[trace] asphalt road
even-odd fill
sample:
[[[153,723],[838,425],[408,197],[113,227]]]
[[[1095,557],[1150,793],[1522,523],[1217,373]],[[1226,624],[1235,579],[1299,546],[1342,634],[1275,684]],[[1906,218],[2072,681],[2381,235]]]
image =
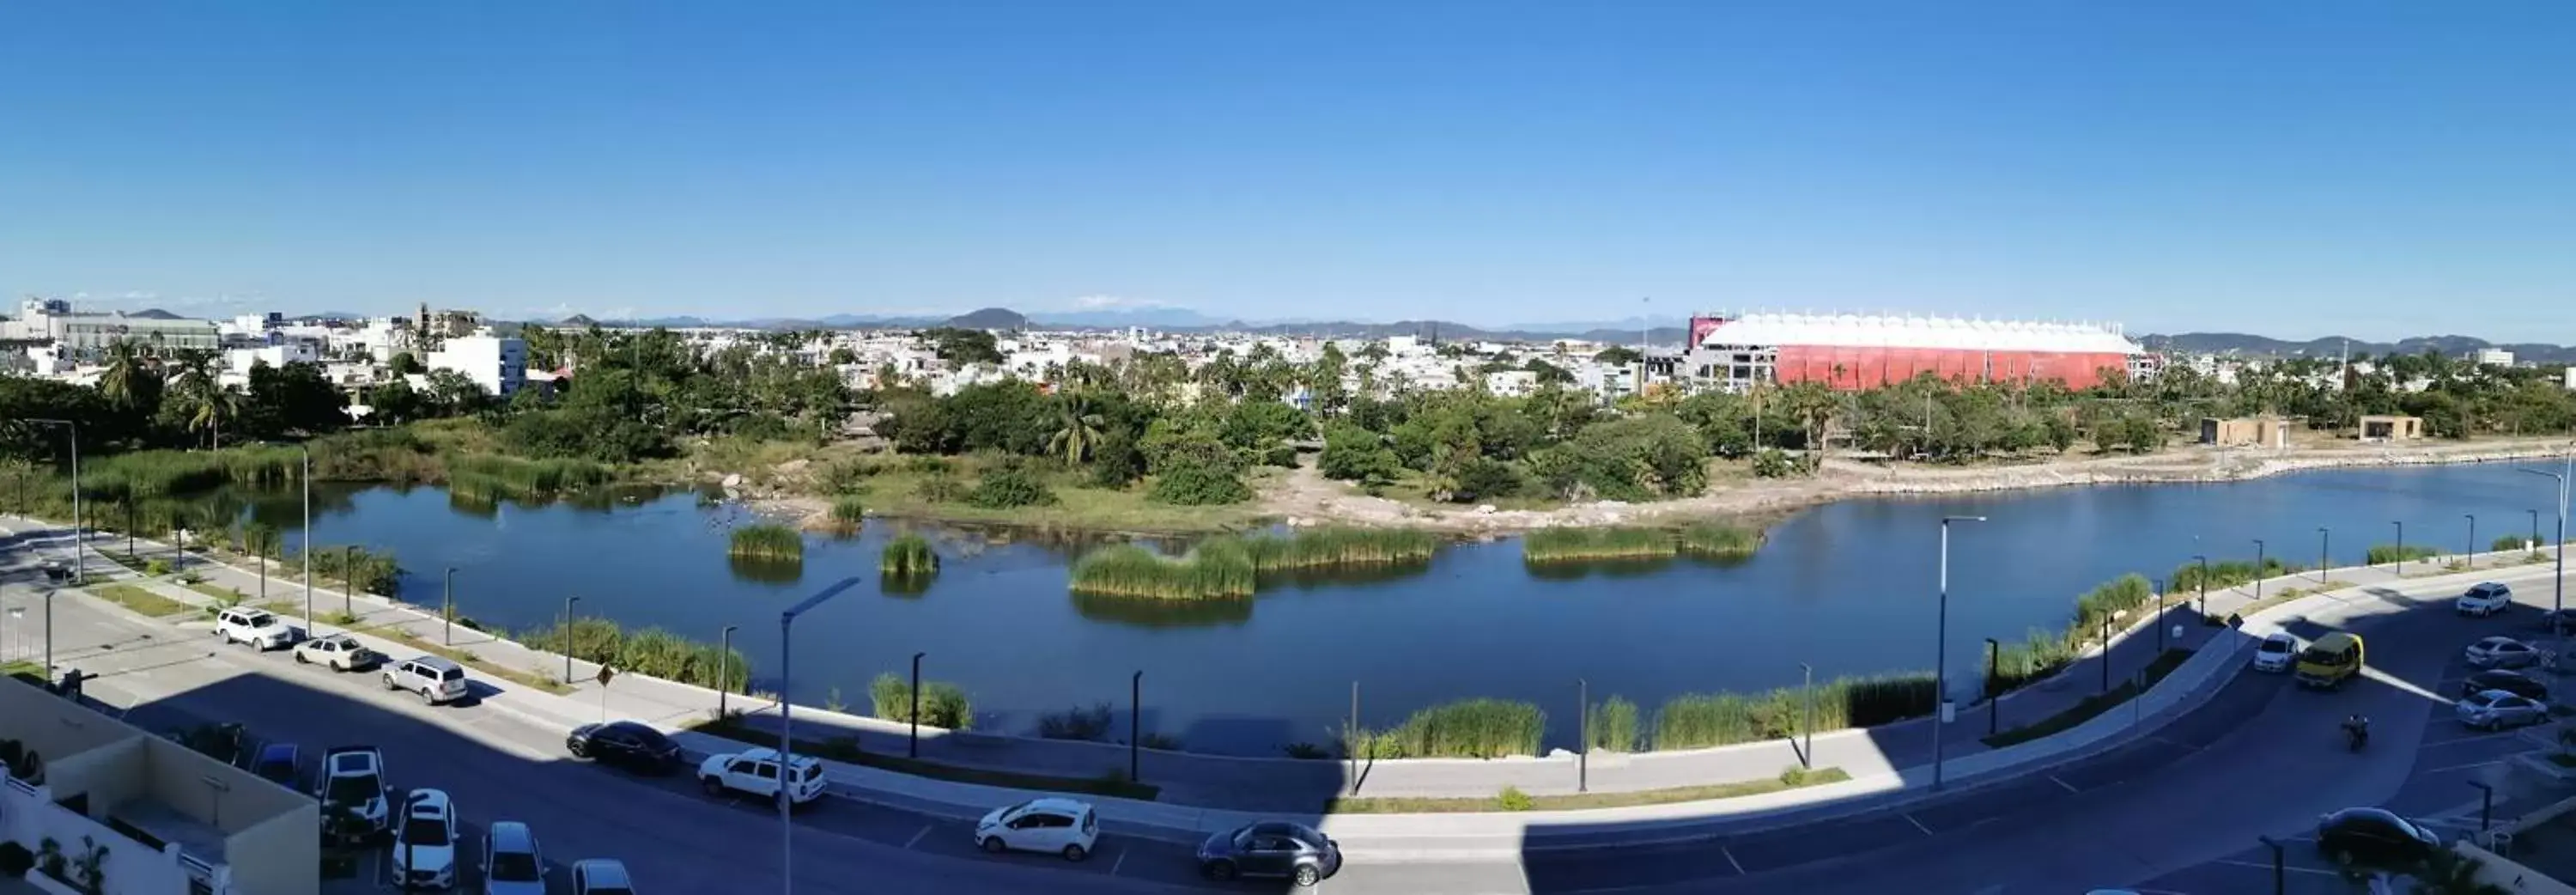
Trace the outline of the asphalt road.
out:
[[[1353,864],[1320,891],[1370,893],[1772,892],[2055,893],[2147,881],[2147,889],[2188,894],[2269,891],[2269,852],[2255,853],[2256,834],[2303,835],[2323,809],[2386,802],[2422,816],[2474,799],[2462,781],[2527,745],[2512,737],[2463,735],[2430,693],[2455,691],[2457,648],[2480,634],[2519,627],[2510,620],[2460,620],[2434,606],[2405,615],[2406,637],[2373,636],[2371,665],[2385,676],[2335,693],[2300,692],[2277,677],[2244,673],[2198,709],[2146,740],[2037,776],[1890,813],[1682,845],[1579,852],[1532,851],[1516,862]],[[470,837],[498,818],[530,822],[554,865],[585,857],[621,858],[658,892],[772,892],[781,888],[781,829],[768,805],[702,796],[686,778],[640,779],[568,759],[558,727],[482,705],[431,708],[373,687],[371,679],[293,665],[286,655],[218,647],[199,622],[183,633],[65,597],[57,602],[57,661],[105,673],[89,687],[150,730],[199,721],[241,721],[259,738],[298,742],[310,756],[331,745],[363,742],[384,748],[395,787],[441,787],[457,799]],[[811,892],[1003,892],[1284,891],[1277,882],[1215,886],[1197,879],[1185,846],[1125,835],[1112,817],[1093,859],[1080,865],[1041,855],[991,857],[975,852],[965,822],[832,798],[795,819],[795,889]],[[2355,709],[2377,718],[2372,751],[2345,753],[2334,722]],[[0,561],[12,606],[29,601],[32,558],[19,549]],[[2394,624],[2384,616],[2359,623],[2366,636]],[[364,879],[334,890],[370,890]]]

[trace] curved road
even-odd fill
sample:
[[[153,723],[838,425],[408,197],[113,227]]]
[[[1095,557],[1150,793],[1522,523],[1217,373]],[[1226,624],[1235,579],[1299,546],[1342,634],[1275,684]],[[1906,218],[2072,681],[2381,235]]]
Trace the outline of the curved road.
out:
[[[2280,677],[2244,673],[2206,703],[2147,739],[2070,765],[1908,809],[1682,845],[1531,853],[1518,863],[1354,864],[1322,891],[1433,893],[1688,891],[1694,892],[2057,893],[2146,881],[2166,892],[2270,891],[2269,872],[2243,866],[2257,834],[2300,835],[2321,810],[2387,801],[2437,762],[2514,749],[2514,737],[2461,737],[2435,694],[2455,687],[2458,647],[2482,634],[2523,628],[2514,617],[2457,619],[2443,605],[2360,597],[2341,607],[2370,642],[2374,677],[2336,694],[2299,691]],[[621,857],[659,892],[778,891],[781,831],[768,807],[706,798],[683,779],[641,780],[564,759],[559,728],[480,705],[432,709],[371,687],[369,682],[213,644],[199,623],[180,631],[70,598],[57,599],[57,662],[107,672],[89,692],[136,709],[131,719],[150,730],[198,720],[239,720],[257,735],[302,743],[309,756],[328,744],[373,743],[385,749],[394,785],[442,787],[456,797],[471,831],[497,818],[528,821],[556,864],[583,857]],[[985,857],[973,851],[964,823],[841,799],[798,816],[794,888],[808,892],[1116,892],[1201,890],[1184,846],[1123,835],[1112,818],[1096,858],[1079,866],[1042,856]],[[2373,750],[2356,756],[2343,751],[2334,722],[2356,709],[2377,719]],[[32,551],[15,548],[0,570],[12,606],[31,601]],[[2440,803],[2442,786],[2463,802],[2476,794],[2453,780],[2418,797]],[[1282,891],[1281,884],[1227,885],[1233,891]],[[2418,748],[2448,750],[2450,757],[2418,762]],[[2522,587],[2526,602],[2546,583]]]

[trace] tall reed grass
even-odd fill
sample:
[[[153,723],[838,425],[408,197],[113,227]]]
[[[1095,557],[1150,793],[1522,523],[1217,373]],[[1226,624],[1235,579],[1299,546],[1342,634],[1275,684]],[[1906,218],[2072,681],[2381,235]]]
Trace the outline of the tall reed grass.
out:
[[[1614,695],[1591,707],[1587,723],[1589,738],[1585,748],[1607,750],[1617,752],[1635,752],[1641,744],[1638,705],[1622,697]]]
[[[829,512],[829,517],[835,529],[844,533],[857,531],[863,526],[865,513],[864,501],[859,497],[852,495],[844,495],[833,499]]]
[[[788,526],[769,523],[758,523],[733,529],[730,540],[729,555],[748,559],[769,561],[802,560],[802,538],[796,530]]]
[[[1657,559],[1674,557],[1679,551],[1679,541],[1671,530],[1650,528],[1592,527],[1557,527],[1534,530],[1523,537],[1524,561],[1529,564],[1572,563],[1612,560]]]
[[[939,571],[939,558],[927,539],[918,534],[906,533],[890,540],[884,547],[880,565],[881,576],[887,578],[910,579],[926,579]]]
[[[1392,729],[1345,731],[1344,744],[1350,754],[1373,758],[1411,758],[1434,757],[1489,758],[1538,754],[1546,716],[1534,703],[1495,699],[1471,699],[1426,707],[1415,712],[1402,724]]]
[[[920,724],[952,730],[970,730],[974,721],[971,703],[961,687],[949,682],[926,681],[921,685],[920,702]],[[870,694],[874,717],[901,723],[912,721],[913,701],[912,686],[907,678],[889,672],[880,674],[871,681]]]
[[[1100,595],[1185,600],[1239,598],[1251,596],[1257,589],[1256,573],[1250,558],[1236,540],[1222,539],[1205,544],[1180,557],[1164,557],[1138,545],[1116,545],[1088,553],[1074,565],[1069,578],[1074,592]]]
[[[1681,695],[1668,700],[1656,716],[1652,745],[1658,750],[1691,749],[1783,738],[1808,729],[1808,693],[1800,687],[1785,687],[1754,695],[1727,693]],[[1839,678],[1818,684],[1813,694],[1813,729],[1820,730],[1875,726],[1932,713],[1937,683],[1928,671],[1852,678]]]
[[[499,498],[540,498],[597,486],[612,478],[607,467],[591,461],[559,458],[535,460],[495,454],[454,454],[444,458],[449,490],[489,500]]]
[[[612,665],[623,671],[705,687],[743,693],[750,677],[748,661],[737,651],[726,651],[715,644],[683,637],[655,627],[629,632],[612,620],[592,617],[574,620],[569,627],[557,625],[522,632],[513,637],[529,648],[570,655],[585,662]]]
[[[2439,551],[2434,548],[2418,544],[2401,545],[2391,544],[2380,544],[2369,547],[2366,556],[2366,562],[2371,565],[2390,564],[2402,561],[2418,561],[2437,555]]]
[[[1264,535],[1241,539],[1246,554],[1258,574],[1371,567],[1427,564],[1439,547],[1438,537],[1424,530],[1399,528],[1332,527],[1300,530],[1286,536]]]
[[[1760,530],[1712,524],[1697,524],[1682,529],[1678,536],[1680,553],[1693,557],[1726,560],[1748,558],[1758,551],[1765,538]]]
[[[2257,579],[2257,566],[2250,560],[2227,560],[2210,563],[2205,574],[2201,563],[2192,562],[2177,566],[2170,576],[2170,593],[2197,592],[2205,588],[2215,590],[2247,585]],[[2300,570],[2299,566],[2286,563],[2277,558],[2265,557],[2259,577],[2267,579],[2292,574]]]

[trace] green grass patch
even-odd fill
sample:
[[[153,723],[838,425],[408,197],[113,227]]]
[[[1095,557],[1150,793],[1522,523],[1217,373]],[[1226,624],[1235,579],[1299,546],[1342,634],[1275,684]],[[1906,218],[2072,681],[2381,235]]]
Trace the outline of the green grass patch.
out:
[[[1779,777],[1720,784],[1625,792],[1604,792],[1561,795],[1522,795],[1519,807],[1507,806],[1500,795],[1493,798],[1440,798],[1370,797],[1333,799],[1325,806],[1327,814],[1499,812],[1509,810],[1559,811],[1627,807],[1735,798],[1848,781],[1849,773],[1834,767],[1806,771],[1793,767]]]
[[[865,513],[865,503],[860,497],[845,495],[834,498],[829,510],[829,519],[836,530],[843,532],[855,532],[863,526]]]
[[[94,595],[145,616],[158,617],[192,613],[198,611],[195,606],[150,591],[138,586],[122,584],[92,585],[86,589]]]
[[[182,582],[183,586],[213,599],[224,605],[239,603],[247,599],[248,595],[234,588],[218,586],[204,581]]]
[[[908,533],[890,540],[883,549],[880,565],[881,577],[911,581],[922,581],[936,575],[940,567],[939,557],[927,539],[917,534]]]
[[[1710,524],[1700,524],[1683,528],[1678,536],[1678,549],[1684,555],[1697,558],[1727,560],[1748,558],[1758,551],[1764,540],[1764,534],[1756,529]]]
[[[2136,677],[2122,681],[2106,692],[2087,697],[2077,705],[2034,723],[2017,727],[1982,739],[1988,746],[1998,748],[2034,740],[2073,728],[2133,698],[2169,674],[2192,654],[2187,649],[2169,649],[2154,659],[2145,670],[2143,687]]]
[[[877,466],[859,493],[880,515],[955,522],[1004,524],[1041,529],[1174,533],[1233,531],[1257,525],[1264,518],[1257,502],[1193,506],[1175,505],[1151,501],[1148,487],[1104,488],[1092,483],[1086,470],[1031,467],[1030,473],[1038,476],[1057,499],[1049,505],[1006,508],[980,507],[963,501],[968,490],[961,479],[977,473],[984,462],[976,457],[908,457]],[[1282,471],[1265,467],[1245,474],[1245,482],[1257,491]],[[950,487],[924,489],[925,481],[948,480]]]
[[[1611,560],[1665,559],[1679,553],[1679,541],[1673,532],[1664,529],[1624,527],[1558,527],[1534,530],[1523,537],[1524,562],[1529,564],[1578,563]]]
[[[747,559],[773,561],[802,560],[802,537],[796,530],[788,526],[769,523],[759,523],[734,529],[730,538],[729,555]]]
[[[572,692],[572,688],[544,674],[513,669],[488,663],[472,652],[436,644],[397,628],[387,627],[355,628],[358,632],[395,641],[422,652],[443,657],[456,662],[482,675],[553,694],[560,695]]]
[[[604,484],[612,477],[608,467],[591,461],[575,459],[528,459],[496,454],[454,454],[443,457],[450,494],[486,502],[503,498],[518,499],[542,498]]]
[[[930,761],[866,752],[853,740],[841,739],[822,741],[799,739],[790,741],[794,753],[940,780],[1004,787],[1153,801],[1159,797],[1159,786],[1131,781],[1109,774],[1093,778],[1058,777],[952,766]],[[732,718],[695,724],[691,730],[755,746],[774,748],[778,739],[775,734],[747,727]]]

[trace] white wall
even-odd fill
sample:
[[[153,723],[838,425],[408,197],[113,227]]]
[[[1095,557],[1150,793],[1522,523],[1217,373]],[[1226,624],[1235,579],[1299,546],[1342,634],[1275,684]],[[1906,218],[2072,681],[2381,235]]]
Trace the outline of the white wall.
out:
[[[67,859],[66,874],[72,873],[71,863],[82,853],[84,836],[108,849],[101,867],[106,895],[188,895],[188,876],[178,863],[176,845],[163,852],[152,851],[97,822],[52,803],[51,791],[38,786],[31,792],[14,782],[0,785],[0,803],[5,803],[5,826],[8,838],[37,853],[44,839],[55,839]],[[29,872],[30,880],[42,875],[41,870]]]

